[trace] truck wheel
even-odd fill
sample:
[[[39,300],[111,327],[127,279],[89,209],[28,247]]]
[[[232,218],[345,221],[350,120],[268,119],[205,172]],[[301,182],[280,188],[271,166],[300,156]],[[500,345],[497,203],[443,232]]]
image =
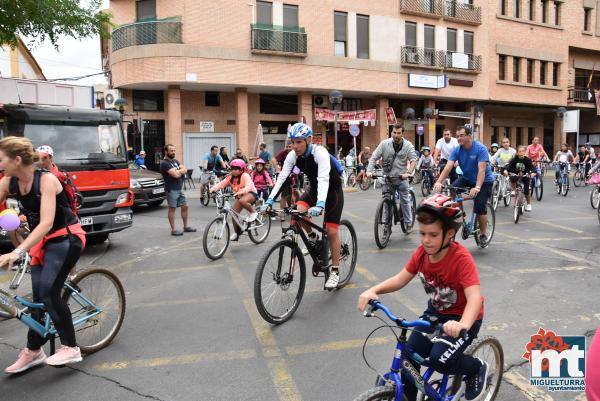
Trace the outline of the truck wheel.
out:
[[[88,243],[93,244],[99,244],[104,242],[108,239],[109,235],[108,233],[103,233],[105,234],[88,234],[86,237]]]

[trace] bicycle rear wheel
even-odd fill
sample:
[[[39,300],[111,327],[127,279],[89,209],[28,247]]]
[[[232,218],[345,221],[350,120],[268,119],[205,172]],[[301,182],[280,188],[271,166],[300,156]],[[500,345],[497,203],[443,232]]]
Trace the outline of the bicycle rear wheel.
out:
[[[204,185],[201,191],[200,201],[203,206],[208,206],[211,198],[211,194],[210,196],[208,185]]]
[[[376,245],[381,249],[385,248],[389,242],[392,230],[393,208],[392,200],[382,199],[377,209],[374,224],[374,234]]]
[[[380,386],[373,388],[369,390],[357,397],[354,401],[394,401],[396,398],[396,387],[391,385],[385,386]],[[407,401],[406,397],[403,393],[402,397],[402,401]]]
[[[117,276],[110,271],[103,269],[90,269],[77,274],[74,279],[65,285],[62,297],[67,304],[71,311],[73,322],[75,328],[77,344],[83,353],[90,354],[98,351],[105,347],[112,341],[119,331],[124,319],[126,306],[125,292],[121,283]]]
[[[225,216],[219,216],[209,223],[204,230],[203,239],[203,249],[206,256],[211,259],[214,260],[221,258],[227,249],[230,241],[230,230]]]
[[[347,220],[341,220],[339,228],[339,235],[341,248],[339,266],[339,280],[337,288],[339,289],[347,285],[351,278],[355,269],[357,257],[357,239],[355,230],[352,224]]]
[[[290,319],[300,304],[304,291],[306,276],[305,261],[301,251],[296,243],[288,238],[274,244],[260,260],[255,276],[254,285],[254,299],[259,313],[266,321],[272,324],[280,324]]]
[[[475,221],[475,226],[473,232],[475,240],[477,244],[480,248],[487,248],[491,242],[495,231],[495,213],[491,204],[489,202],[486,204],[487,212],[487,227],[486,234],[487,240],[484,242],[481,241],[480,235],[481,233],[479,227],[479,221],[477,218]]]
[[[592,190],[590,194],[590,201],[592,208],[596,209],[599,207],[600,203],[600,186],[595,186]]]
[[[270,232],[271,224],[271,219],[268,214],[259,213],[258,217],[254,222],[250,223],[250,227],[248,229],[248,234],[252,242],[259,244],[265,241],[268,236]]]
[[[575,172],[572,179],[575,187],[578,187],[584,184],[585,180],[585,178],[583,175],[582,171],[578,169]]]

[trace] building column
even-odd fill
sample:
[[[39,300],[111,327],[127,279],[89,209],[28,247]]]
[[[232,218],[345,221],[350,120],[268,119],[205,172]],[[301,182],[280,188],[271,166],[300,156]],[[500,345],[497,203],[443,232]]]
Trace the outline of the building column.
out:
[[[518,145],[516,142],[516,127],[508,127],[509,138],[510,142],[510,146],[516,149]]]
[[[166,144],[171,144],[175,146],[178,158],[183,160],[184,151],[183,146],[181,107],[181,91],[179,86],[169,86],[167,90],[167,106],[168,114],[167,112],[168,123],[166,135]]]
[[[424,135],[427,140],[423,143],[429,146],[432,150],[432,155],[434,150],[436,142],[436,118],[432,118],[428,120],[428,124],[426,124],[425,129]],[[435,100],[424,100],[424,108],[430,108],[435,111],[435,105],[436,107]]]
[[[237,147],[242,149],[243,153],[248,155],[251,150],[249,147],[249,123],[248,100],[248,93],[246,88],[236,88],[235,91],[236,121],[236,136]]]
[[[389,107],[389,99],[386,97],[378,97],[376,101],[377,118],[376,131],[377,138],[374,142],[378,143],[383,140],[388,138],[389,127],[387,121],[386,108]]]
[[[505,59],[505,80],[508,81],[513,81],[513,61],[514,57],[506,56]]]
[[[567,134],[561,130],[562,126],[562,119],[554,113],[554,122],[553,126],[554,130],[553,141],[554,145],[554,149],[560,149],[560,145],[567,142],[567,137],[566,139]],[[577,149],[572,149],[573,154],[577,153]],[[549,156],[553,156],[549,154]]]
[[[312,97],[312,92],[298,92],[298,121],[301,121],[304,116],[305,123],[314,129],[313,124],[313,120]]]
[[[540,61],[538,60],[533,60],[533,84],[538,85],[540,84]]]

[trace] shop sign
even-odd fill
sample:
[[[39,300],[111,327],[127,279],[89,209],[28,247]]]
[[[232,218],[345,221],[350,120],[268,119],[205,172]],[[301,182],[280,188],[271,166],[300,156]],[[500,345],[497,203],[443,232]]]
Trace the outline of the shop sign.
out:
[[[214,132],[214,122],[212,121],[200,121],[200,132]]]

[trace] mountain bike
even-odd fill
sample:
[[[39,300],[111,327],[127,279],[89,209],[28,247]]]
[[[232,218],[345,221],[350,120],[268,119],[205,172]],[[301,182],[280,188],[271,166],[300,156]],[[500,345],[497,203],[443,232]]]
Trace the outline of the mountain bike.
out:
[[[210,222],[204,230],[203,239],[203,247],[205,255],[213,260],[221,258],[228,248],[230,241],[230,230],[227,218],[229,214],[241,229],[241,235],[247,233],[253,243],[259,244],[265,241],[269,234],[271,226],[271,219],[264,214],[259,213],[257,218],[251,222],[246,222],[247,212],[243,209],[238,213],[233,208],[229,200],[234,194],[217,193],[216,196],[218,206],[217,217]]]
[[[475,199],[467,195],[468,196],[458,196],[461,194],[469,193],[470,189],[450,186],[443,186],[448,191],[456,204],[463,210],[462,237],[463,240],[467,240],[469,236],[473,236],[476,243],[479,248],[487,248],[491,242],[495,229],[495,213],[492,205],[489,201],[486,203],[487,227],[486,233],[487,241],[481,241],[481,232],[477,215],[474,211],[471,214],[469,221],[467,221],[463,206],[464,201],[472,200]]]
[[[590,162],[586,162],[586,163],[581,162],[576,164],[576,169],[572,178],[574,186],[577,187],[584,185],[587,186],[586,175],[586,169],[587,165],[591,164]]]
[[[513,204],[514,209],[513,214],[513,219],[515,224],[517,224],[521,215],[524,213],[526,200],[524,192],[524,188],[523,177],[522,173],[516,174],[510,173],[509,176],[512,177],[518,177],[516,184],[515,194]]]
[[[67,304],[71,312],[76,335],[77,346],[87,355],[98,351],[110,344],[119,331],[124,320],[126,304],[125,292],[121,283],[117,276],[111,271],[99,268],[93,268],[79,272],[74,276],[69,276],[63,286],[62,298]],[[55,354],[55,340],[57,336],[57,332],[43,303],[34,303],[10,291],[18,288],[25,274],[30,272],[30,257],[26,255],[16,263],[16,269],[9,285],[9,289],[0,289],[0,308],[7,317],[17,319],[44,338],[50,340],[50,353]],[[40,321],[36,320],[33,316],[34,312],[44,317]]]
[[[441,379],[432,379],[435,371],[430,365],[429,360],[411,350],[408,346],[408,331],[421,334],[433,343],[443,342],[448,343],[442,336],[443,332],[443,325],[439,324],[436,317],[432,316],[427,320],[421,320],[409,321],[395,316],[385,305],[378,301],[370,300],[368,308],[364,311],[364,316],[369,317],[375,316],[385,323],[371,332],[364,342],[362,356],[368,367],[377,373],[375,387],[356,398],[355,401],[405,401],[403,377],[411,382],[421,393],[421,401],[458,401],[464,399],[465,390],[466,386],[462,376],[443,374]],[[502,380],[504,357],[502,346],[496,338],[491,336],[477,337],[467,348],[463,354],[477,357],[488,364],[487,384],[480,399],[487,401],[493,401],[496,397]],[[396,339],[396,345],[390,371],[382,375],[377,372],[368,362],[365,355],[365,348],[368,340],[376,331],[383,328],[388,328],[392,330]],[[381,309],[385,314],[395,325],[391,326],[373,312]],[[414,367],[411,361],[428,368],[423,375]],[[462,339],[468,339],[468,333],[464,329],[461,333]],[[413,329],[423,328],[431,333]],[[399,336],[395,330],[400,330]]]
[[[430,195],[432,191],[434,183],[433,180],[433,169],[429,168],[425,169],[420,169],[420,173],[422,177],[421,184],[421,192],[424,197],[426,197]]]
[[[538,201],[542,201],[543,191],[543,175],[542,171],[544,164],[543,160],[542,161],[534,162],[535,170],[535,176],[532,178],[530,188],[530,194],[532,197],[535,191],[535,196]]]
[[[389,242],[393,225],[399,224],[403,232],[407,233],[407,226],[412,226],[415,220],[416,202],[416,197],[411,187],[409,187],[409,201],[408,206],[412,211],[412,218],[410,222],[405,221],[402,210],[398,205],[400,201],[400,194],[398,190],[390,191],[390,188],[393,188],[392,183],[393,179],[401,179],[400,176],[393,176],[383,175],[379,176],[373,175],[374,180],[380,178],[384,180],[384,190],[382,194],[382,198],[376,210],[374,225],[374,236],[376,244],[380,249],[385,248]]]
[[[289,226],[282,225],[282,239],[269,248],[258,263],[254,281],[254,300],[260,315],[268,322],[272,324],[280,324],[290,319],[299,306],[304,292],[306,277],[306,264],[304,256],[299,246],[299,237],[304,244],[313,263],[312,270],[313,277],[324,276],[324,285],[328,279],[331,265],[330,249],[325,224],[321,227],[313,223],[307,216],[307,212],[300,212],[291,207],[283,209],[266,211],[266,214],[276,216],[283,214],[291,217],[291,221]],[[339,226],[340,245],[339,278],[337,289],[341,289],[350,281],[356,265],[357,255],[357,239],[354,227],[348,220],[342,219]],[[318,237],[316,241],[310,240],[301,227],[300,222],[311,227]]]
[[[569,190],[569,175],[568,168],[569,164],[562,162],[556,162],[555,164],[560,166],[560,171],[558,180],[555,179],[555,187],[557,194],[561,195],[565,198]]]

